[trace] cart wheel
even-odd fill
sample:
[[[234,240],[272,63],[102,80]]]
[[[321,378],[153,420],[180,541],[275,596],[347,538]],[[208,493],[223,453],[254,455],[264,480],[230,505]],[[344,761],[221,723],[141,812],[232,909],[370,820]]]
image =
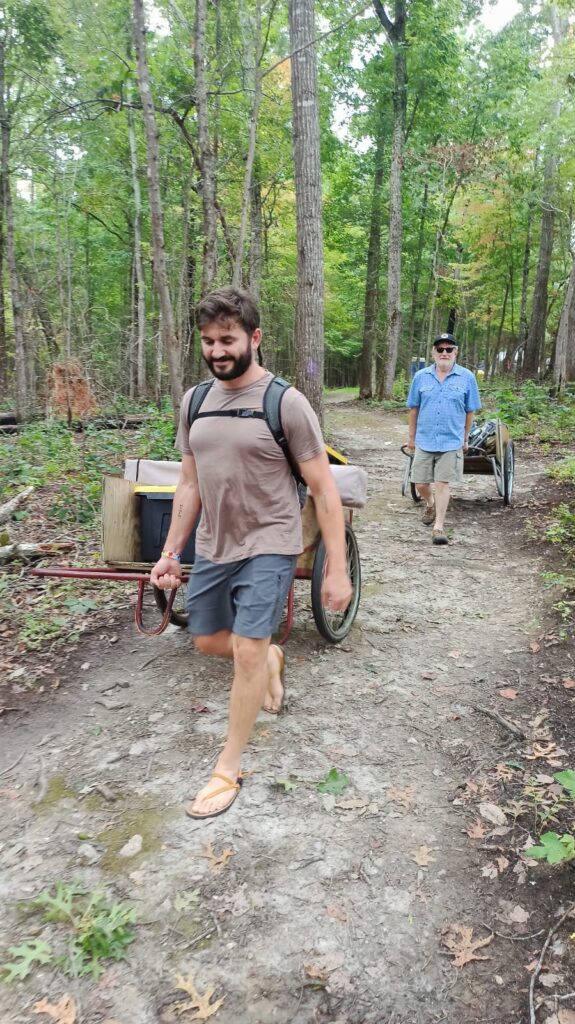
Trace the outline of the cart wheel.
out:
[[[337,643],[347,635],[355,619],[360,601],[361,589],[361,572],[359,551],[356,538],[352,527],[346,522],[345,528],[347,559],[347,567],[352,586],[352,596],[349,604],[344,612],[332,612],[322,606],[321,589],[327,563],[326,553],[323,539],[319,542],[314,559],[311,582],[311,594],[312,610],[315,622],[319,632],[325,639],[332,643]]]
[[[412,498],[415,503],[419,503],[422,501],[422,497],[419,493],[415,484],[411,483],[410,485]]]
[[[508,441],[505,447],[503,466],[503,501],[505,506],[509,506],[511,503],[514,479],[514,447],[513,442]]]
[[[186,603],[185,601],[186,589],[185,585],[180,588],[170,615],[170,622],[175,625],[181,628],[187,628],[188,622],[188,614],[186,610]],[[166,591],[153,585],[154,598],[157,606],[162,613],[165,611],[168,599]],[[181,591],[183,596],[178,596]]]

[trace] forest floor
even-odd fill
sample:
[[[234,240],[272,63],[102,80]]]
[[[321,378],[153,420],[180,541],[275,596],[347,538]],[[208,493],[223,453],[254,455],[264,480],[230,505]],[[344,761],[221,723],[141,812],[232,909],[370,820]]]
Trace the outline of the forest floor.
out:
[[[1,1024],[54,1020],[63,1024],[150,1024],[209,1019],[230,1024],[574,1024],[575,955],[572,868],[543,866],[526,857],[525,848],[541,829],[541,815],[560,818],[565,812],[552,773],[575,765],[575,667],[570,637],[560,627],[541,576],[554,552],[537,542],[536,519],[545,516],[557,487],[543,476],[546,458],[519,446],[514,508],[504,510],[492,477],[466,478],[451,507],[449,547],[433,547],[417,506],[400,494],[406,418],[346,402],[328,407],[328,436],[369,473],[369,504],[353,518],[361,553],[364,591],[356,624],[340,646],[325,645],[312,622],[309,585],[299,582],[294,629],[286,647],[288,710],[276,719],[261,713],[245,759],[246,781],[230,812],[202,823],[185,818],[181,805],[206,781],[226,730],[229,666],[193,652],[187,635],[173,626],[159,638],[138,636],[126,609],[84,635],[59,669],[58,689],[3,691],[9,712],[0,717],[0,844],[0,960],[19,963],[34,949],[47,963],[33,962],[27,979],[0,986]],[[67,926],[47,921],[25,901],[54,891],[59,882],[82,894],[104,891],[120,905],[136,907],[135,937],[123,961],[107,964],[98,978],[67,976],[54,957],[72,957],[72,941],[89,933],[93,917],[72,911]]]

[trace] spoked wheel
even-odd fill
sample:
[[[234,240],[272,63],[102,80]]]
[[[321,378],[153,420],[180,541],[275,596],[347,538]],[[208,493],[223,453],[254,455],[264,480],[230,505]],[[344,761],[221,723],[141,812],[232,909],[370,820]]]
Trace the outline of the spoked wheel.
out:
[[[321,590],[326,570],[327,562],[325,547],[323,541],[319,542],[316,552],[312,571],[311,590],[312,611],[317,628],[321,635],[331,643],[337,643],[346,637],[355,619],[360,601],[361,589],[361,571],[359,551],[355,534],[350,524],[346,523],[345,528],[347,559],[347,567],[352,586],[352,595],[349,605],[343,612],[335,612],[329,610],[322,605]]]
[[[187,628],[188,622],[188,614],[186,610],[186,595],[187,589],[184,583],[178,590],[170,616],[170,622],[175,625],[181,628]],[[165,612],[168,600],[168,592],[153,585],[154,598],[157,606],[162,613]]]
[[[513,489],[514,477],[514,447],[513,442],[508,441],[505,447],[503,463],[503,500],[505,507],[511,504]]]

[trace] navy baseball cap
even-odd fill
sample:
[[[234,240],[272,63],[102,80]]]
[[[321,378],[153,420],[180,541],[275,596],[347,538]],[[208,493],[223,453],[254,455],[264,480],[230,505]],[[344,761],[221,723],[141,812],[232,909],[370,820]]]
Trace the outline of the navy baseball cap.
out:
[[[433,344],[433,348],[434,347],[442,342],[447,342],[457,346],[457,342],[454,336],[450,333],[445,332],[435,337]]]

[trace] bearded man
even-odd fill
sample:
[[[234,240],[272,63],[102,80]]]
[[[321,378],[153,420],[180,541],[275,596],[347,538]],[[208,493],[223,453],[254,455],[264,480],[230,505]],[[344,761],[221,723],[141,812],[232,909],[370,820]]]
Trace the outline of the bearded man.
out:
[[[188,416],[194,388],[183,396],[176,446],[182,454],[182,474],[174,496],[172,517],[165,548],[151,575],[152,583],[165,590],[181,584],[181,554],[197,520],[195,557],[188,589],[189,628],[199,651],[233,660],[234,675],[230,698],[228,735],[209,782],[184,808],[191,818],[212,818],[230,809],[241,787],[240,761],[260,708],[277,715],[284,704],[284,650],[270,640],[278,625],[303,544],[299,498],[292,469],[261,414],[264,394],[273,376],[255,360],[261,337],[259,310],[247,292],[225,287],[206,296],[196,307],[196,322],[201,336],[202,354],[215,380],[190,427]],[[323,605],[339,612],[347,609],[352,593],[347,567],[343,509],[330,469],[319,422],[307,399],[293,387],[284,392],[281,407],[282,427],[292,456],[312,496],[327,555],[327,570],[322,589]]]

